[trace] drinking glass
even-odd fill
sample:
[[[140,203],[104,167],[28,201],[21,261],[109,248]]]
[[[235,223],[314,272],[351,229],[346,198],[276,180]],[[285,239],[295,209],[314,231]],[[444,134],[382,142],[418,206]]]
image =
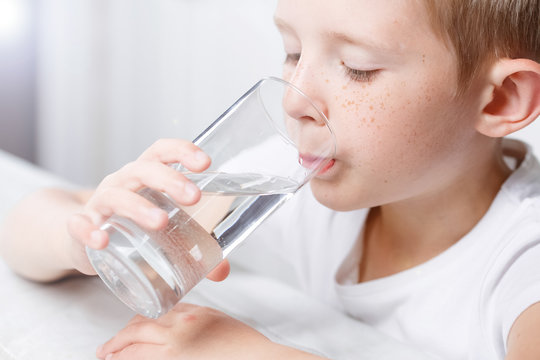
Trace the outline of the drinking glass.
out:
[[[180,164],[172,164],[203,191],[201,200],[193,206],[178,206],[167,194],[145,187],[138,193],[168,213],[168,224],[164,229],[152,230],[141,227],[129,219],[115,215],[111,216],[102,227],[109,235],[109,245],[103,250],[86,249],[90,261],[98,274],[111,291],[130,308],[147,317],[156,318],[169,311],[174,305],[247,237],[266,218],[314,176],[332,164],[336,146],[334,136],[326,117],[304,93],[293,85],[279,78],[269,77],[259,81],[193,141],[199,147],[212,158],[211,166],[202,173],[191,173]]]

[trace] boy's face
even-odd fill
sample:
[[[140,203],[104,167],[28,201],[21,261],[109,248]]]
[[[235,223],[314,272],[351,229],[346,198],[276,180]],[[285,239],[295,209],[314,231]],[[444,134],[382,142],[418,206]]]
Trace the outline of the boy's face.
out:
[[[328,117],[337,137],[337,152],[334,165],[330,170],[312,180],[312,190],[319,201],[331,208],[343,210],[374,206],[427,194],[452,181],[463,171],[464,159],[471,156],[472,145],[477,134],[474,130],[475,112],[479,109],[475,97],[460,99],[455,98],[457,70],[454,55],[434,33],[420,1],[388,0],[279,0],[275,16],[277,25],[282,35],[287,56],[284,66],[284,77],[308,94]]]

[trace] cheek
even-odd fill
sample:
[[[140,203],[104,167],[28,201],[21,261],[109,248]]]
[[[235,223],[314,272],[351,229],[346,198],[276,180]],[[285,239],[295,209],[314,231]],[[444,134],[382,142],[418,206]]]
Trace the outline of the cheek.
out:
[[[353,163],[361,160],[365,163],[367,158],[373,159],[368,163],[372,163],[389,150],[387,144],[396,140],[403,129],[397,118],[405,112],[407,108],[398,102],[390,90],[378,91],[374,85],[368,83],[364,84],[351,84],[342,86],[334,92],[332,111],[329,118],[335,123],[338,140],[338,146],[342,151],[344,159],[350,159]]]
[[[441,161],[450,154],[459,136],[454,119],[456,114],[449,115],[456,110],[451,95],[444,91],[439,91],[437,87],[425,85],[412,90],[403,82],[400,87],[378,89],[373,85],[361,85],[355,89],[343,88],[341,94],[335,96],[332,117],[337,123],[338,149],[341,153],[342,159],[364,175],[369,175],[376,182],[385,183],[396,177],[412,177],[432,166],[434,162]]]

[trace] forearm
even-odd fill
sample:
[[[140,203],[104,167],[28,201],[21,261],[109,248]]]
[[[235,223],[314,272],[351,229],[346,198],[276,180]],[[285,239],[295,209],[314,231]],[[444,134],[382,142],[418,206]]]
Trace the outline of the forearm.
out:
[[[73,213],[82,211],[82,198],[77,193],[54,189],[44,189],[29,195],[13,208],[3,221],[0,230],[0,254],[8,265],[17,273],[27,278],[37,281],[54,281],[74,272],[67,249],[69,238],[67,231],[67,220]]]

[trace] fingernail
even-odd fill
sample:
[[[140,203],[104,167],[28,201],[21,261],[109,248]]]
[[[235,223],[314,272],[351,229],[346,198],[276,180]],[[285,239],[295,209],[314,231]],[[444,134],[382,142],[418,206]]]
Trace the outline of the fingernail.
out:
[[[197,150],[194,155],[195,160],[198,162],[204,162],[208,160],[209,158],[207,154],[200,150]]]
[[[102,352],[103,348],[103,345],[100,345],[96,350],[96,354],[98,354],[98,355]]]
[[[105,360],[110,360],[112,358],[113,354],[111,353],[109,353],[105,358]]]
[[[155,208],[150,208],[146,211],[148,217],[152,223],[157,225],[161,224],[163,217],[163,212],[161,209]]]
[[[93,230],[90,235],[92,248],[93,247],[96,248],[98,248],[101,246],[102,242],[102,237],[101,230]]]
[[[197,186],[195,184],[191,183],[186,183],[185,186],[184,191],[187,197],[188,197],[191,199],[195,198],[196,195],[199,190]]]

